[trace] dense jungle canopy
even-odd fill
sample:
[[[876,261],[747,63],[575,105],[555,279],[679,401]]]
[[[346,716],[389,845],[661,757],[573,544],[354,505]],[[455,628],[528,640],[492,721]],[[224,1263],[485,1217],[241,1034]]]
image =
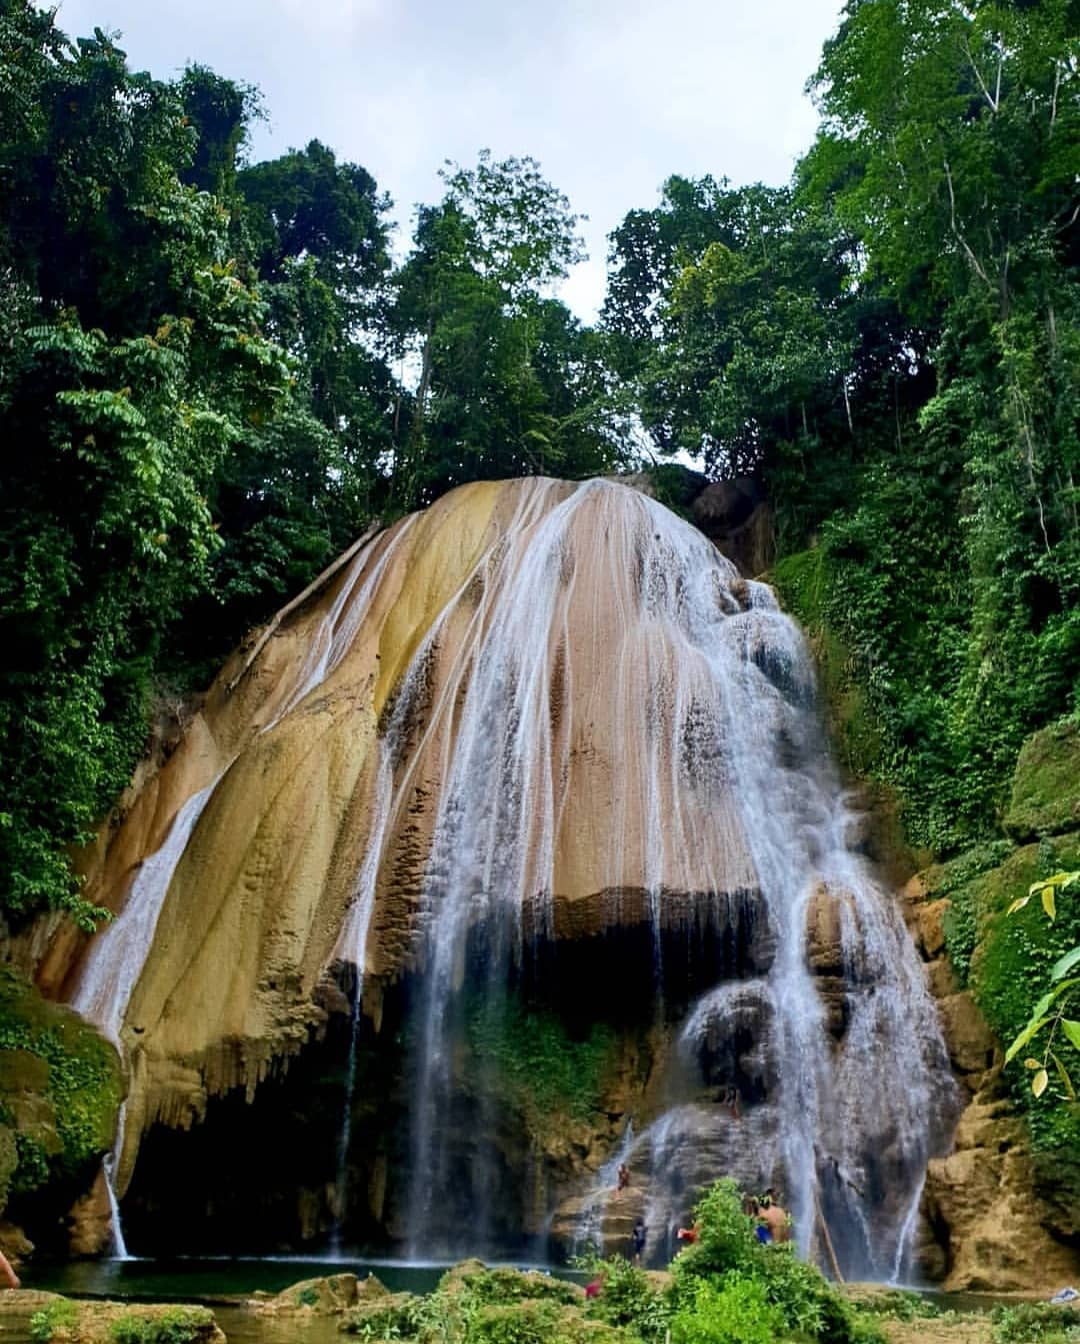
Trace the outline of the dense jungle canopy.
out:
[[[822,111],[819,135],[786,188],[671,176],[656,206],[631,210],[610,237],[608,297],[595,327],[578,322],[551,289],[581,253],[572,206],[529,158],[446,165],[443,199],[418,208],[411,244],[394,260],[386,198],[370,174],[315,140],[270,162],[251,162],[247,137],[261,111],[258,93],[195,65],[170,82],[131,70],[116,39],[100,31],[74,42],[30,0],[5,0],[0,10],[0,400],[4,450],[0,504],[0,740],[7,784],[0,808],[0,906],[13,925],[49,906],[94,921],[69,868],[69,847],[89,834],[127,781],[154,721],[178,714],[226,651],[369,525],[423,505],[465,480],[540,473],[576,477],[655,466],[685,451],[713,478],[756,475],[775,508],[778,587],[860,693],[860,713],[840,727],[847,767],[895,789],[909,842],[944,856],[994,836],[1016,755],[1029,733],[1079,708],[1080,442],[1080,4],[1075,0],[851,0],[810,84]]]

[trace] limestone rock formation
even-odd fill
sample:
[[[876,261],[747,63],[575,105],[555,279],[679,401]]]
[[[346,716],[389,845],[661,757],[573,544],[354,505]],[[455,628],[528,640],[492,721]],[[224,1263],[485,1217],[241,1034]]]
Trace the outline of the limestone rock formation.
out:
[[[1067,1237],[1075,1235],[1068,1218],[1055,1215],[1040,1190],[1037,1155],[1033,1154],[1030,1134],[1003,1078],[1003,1053],[969,990],[960,990],[956,971],[947,954],[945,928],[951,900],[935,895],[942,883],[940,869],[913,878],[903,892],[909,923],[925,960],[928,983],[937,997],[952,1066],[971,1098],[958,1123],[952,1153],[928,1163],[924,1208],[937,1239],[923,1242],[920,1257],[925,1270],[950,1290],[1053,1291],[1076,1278],[1080,1258]]]
[[[123,1198],[143,1142],[171,1153],[164,1130],[220,1116],[242,1133],[228,1098],[278,1095],[282,1116],[296,1111],[281,1074],[291,1059],[346,1112],[338,1132],[313,1147],[341,1153],[338,1176],[320,1169],[291,1201],[306,1236],[349,1209],[350,1197],[413,1255],[446,1249],[468,1209],[502,1209],[503,1225],[467,1229],[496,1242],[510,1224],[539,1235],[547,1217],[600,1182],[624,1140],[655,1241],[687,1213],[696,1189],[725,1171],[751,1185],[784,1183],[803,1251],[811,1254],[827,1218],[840,1259],[860,1273],[897,1273],[907,1263],[925,1160],[946,1146],[954,1099],[937,1021],[895,903],[864,859],[865,829],[847,802],[818,723],[813,670],[804,640],[765,586],[747,579],[701,534],[625,484],[537,479],[467,485],[367,541],[227,664],[161,769],[147,773],[83,860],[86,896],[119,913],[91,942],[60,928],[39,967],[39,982],[77,1007],[121,1047],[131,1083],[111,1179]],[[761,505],[712,493],[711,522],[739,531]],[[311,1051],[323,1032],[338,1036],[336,1093]],[[906,1078],[904,1088],[879,1087],[883,1058]]]

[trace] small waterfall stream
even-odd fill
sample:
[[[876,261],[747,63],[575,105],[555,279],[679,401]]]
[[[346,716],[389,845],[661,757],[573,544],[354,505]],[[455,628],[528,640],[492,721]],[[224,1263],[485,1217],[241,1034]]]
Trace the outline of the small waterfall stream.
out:
[[[188,798],[179,810],[160,849],[143,862],[121,914],[97,933],[84,962],[71,1005],[87,1020],[97,1025],[124,1057],[120,1033],[123,1018],[154,933],[170,882],[192,833],[220,778]],[[124,1143],[127,1101],[121,1104],[113,1148],[104,1165],[115,1253],[120,1259],[128,1259],[115,1190],[116,1169]]]

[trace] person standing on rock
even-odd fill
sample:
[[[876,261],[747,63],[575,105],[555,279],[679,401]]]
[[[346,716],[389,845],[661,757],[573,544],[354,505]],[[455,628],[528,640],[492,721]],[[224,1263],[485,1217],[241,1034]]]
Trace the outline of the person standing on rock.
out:
[[[647,1233],[643,1218],[640,1214],[635,1222],[632,1233],[632,1239],[634,1254],[634,1264],[640,1266],[646,1243]]]
[[[616,1194],[617,1195],[623,1190],[628,1187],[630,1179],[630,1173],[626,1163],[622,1163],[618,1168]]]

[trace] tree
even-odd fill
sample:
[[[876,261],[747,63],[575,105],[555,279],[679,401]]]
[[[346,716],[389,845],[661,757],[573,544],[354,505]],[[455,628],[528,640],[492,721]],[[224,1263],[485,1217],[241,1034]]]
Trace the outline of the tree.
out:
[[[220,544],[207,498],[216,473],[253,422],[268,417],[289,394],[290,372],[284,352],[262,335],[263,305],[239,276],[231,254],[228,214],[217,199],[180,180],[193,161],[194,136],[177,89],[127,71],[123,53],[102,33],[73,45],[30,3],[14,3],[0,16],[0,128],[0,239],[4,356],[0,364],[0,402],[6,442],[19,446],[4,459],[0,535],[8,561],[0,578],[0,628],[7,650],[0,682],[0,741],[11,781],[0,821],[0,885],[6,910],[20,916],[47,904],[68,907],[83,923],[92,918],[69,873],[64,845],[81,838],[124,785],[145,735],[145,703],[160,638],[182,603],[205,585],[212,556]]]
[[[399,421],[395,452],[395,493],[404,508],[427,502],[462,481],[557,470],[569,474],[603,470],[615,460],[616,450],[608,419],[600,348],[545,291],[582,255],[568,201],[543,179],[533,159],[511,159],[495,164],[485,150],[474,170],[448,165],[442,174],[447,190],[441,203],[418,210],[413,250],[397,274],[390,326],[402,357],[415,363],[419,375],[407,422]]]

